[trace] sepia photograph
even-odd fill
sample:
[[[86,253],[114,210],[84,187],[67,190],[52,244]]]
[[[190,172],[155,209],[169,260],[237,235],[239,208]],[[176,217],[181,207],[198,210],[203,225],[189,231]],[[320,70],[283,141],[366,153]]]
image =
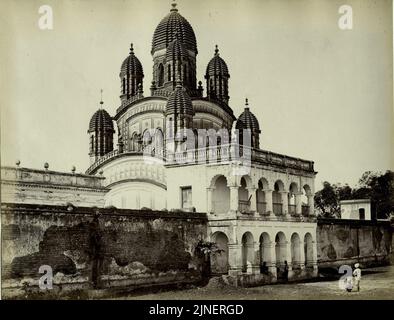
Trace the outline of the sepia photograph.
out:
[[[393,95],[393,0],[1,0],[0,50],[1,170],[1,300],[145,300],[142,315],[179,318],[234,315],[245,316],[250,310],[244,300],[394,300],[394,118]],[[181,301],[198,301],[186,308]]]

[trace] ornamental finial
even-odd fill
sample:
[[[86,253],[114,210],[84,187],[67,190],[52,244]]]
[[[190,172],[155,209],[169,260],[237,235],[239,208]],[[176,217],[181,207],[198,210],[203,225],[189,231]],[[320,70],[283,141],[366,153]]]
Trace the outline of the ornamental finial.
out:
[[[215,55],[218,55],[219,51],[217,43],[215,46]]]
[[[172,7],[170,11],[175,11],[175,12],[179,10],[176,8],[177,4],[175,0],[174,0],[172,4],[171,5]]]
[[[134,54],[133,43],[131,43],[130,46],[130,54],[133,55]]]
[[[100,105],[103,105],[103,89],[100,89],[100,93],[101,97],[100,101]]]
[[[249,110],[248,98],[245,98],[245,109],[248,110]]]

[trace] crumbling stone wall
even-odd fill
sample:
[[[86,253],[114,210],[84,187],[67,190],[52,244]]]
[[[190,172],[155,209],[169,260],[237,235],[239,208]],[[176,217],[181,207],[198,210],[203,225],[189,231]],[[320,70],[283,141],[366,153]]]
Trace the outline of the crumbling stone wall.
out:
[[[356,261],[362,263],[364,267],[384,264],[389,263],[391,250],[392,236],[392,230],[389,222],[381,221],[372,221],[333,219],[318,219],[317,242],[319,268],[326,267],[339,266],[343,264],[354,264]]]
[[[206,215],[201,213],[169,212],[164,211],[104,209],[92,208],[18,204],[2,204],[2,265],[3,289],[21,287],[25,282],[32,286],[37,286],[38,280],[42,275],[38,272],[41,265],[48,265],[52,267],[55,283],[64,287],[74,284],[84,288],[107,288],[119,286],[135,286],[183,281],[199,281],[201,272],[201,262],[194,254],[194,250],[199,240],[206,238]]]

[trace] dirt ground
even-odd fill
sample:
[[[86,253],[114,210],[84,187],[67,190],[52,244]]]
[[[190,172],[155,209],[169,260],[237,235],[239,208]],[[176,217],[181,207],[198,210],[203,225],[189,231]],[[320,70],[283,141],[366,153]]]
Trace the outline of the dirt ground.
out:
[[[346,292],[339,288],[338,280],[325,280],[313,282],[303,283],[268,285],[264,286],[249,288],[231,288],[227,287],[223,288],[211,287],[196,288],[184,290],[163,291],[152,294],[135,294],[117,298],[117,299],[142,300],[169,300],[186,299],[207,300],[211,299],[256,300],[319,300],[336,299],[345,300],[349,299],[380,300],[394,300],[394,266],[388,266],[364,270],[361,282],[361,288],[360,292]]]

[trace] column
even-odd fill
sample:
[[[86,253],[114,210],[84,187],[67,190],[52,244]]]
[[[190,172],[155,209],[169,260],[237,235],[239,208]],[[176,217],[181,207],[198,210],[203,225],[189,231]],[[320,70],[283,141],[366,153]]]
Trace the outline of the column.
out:
[[[302,271],[305,267],[305,255],[304,246],[304,242],[299,241],[301,242],[299,243],[300,249],[300,259],[299,264]]]
[[[260,242],[254,242],[254,260],[253,269],[253,273],[258,274],[260,274],[260,266],[262,261],[261,250],[261,246]]]
[[[238,197],[239,199],[238,190],[239,186],[229,186],[230,190],[230,211],[235,212],[239,211],[238,210],[239,202]]]
[[[244,248],[246,252],[246,273],[249,274],[254,273],[256,267],[255,256],[254,246],[254,242],[252,243],[243,244]]]
[[[318,267],[317,250],[317,245],[316,241],[312,241],[313,253],[313,259],[312,263],[313,265],[313,269],[317,271]]]
[[[314,210],[314,195],[312,195],[314,194],[306,196],[308,197],[309,214],[310,216],[314,216],[315,215]]]
[[[285,244],[281,244],[281,245],[286,246],[286,260],[288,264],[289,268],[290,271],[292,268],[292,260],[291,247],[291,243],[290,241],[286,241]]]
[[[302,213],[302,203],[301,199],[302,193],[298,192],[295,195],[296,209],[296,213],[297,215],[301,215]]]
[[[282,214],[284,215],[288,215],[288,194],[290,194],[286,191],[280,191],[282,198]]]
[[[213,198],[213,196],[214,188],[207,188],[207,212],[208,214],[212,214],[214,213],[213,202],[212,204]]]
[[[250,198],[250,211],[252,212],[256,215],[258,214],[257,211],[257,207],[256,190],[258,189],[251,187],[246,189],[248,190],[248,195]]]
[[[271,261],[267,262],[268,271],[272,274],[273,277],[277,278],[276,261],[276,260],[275,241],[271,241],[267,246],[270,251],[270,253]]]
[[[237,275],[242,273],[242,243],[241,245],[237,244],[228,244],[229,260],[228,258],[229,270],[228,274],[231,275]]]
[[[285,244],[282,244],[286,246],[286,253],[288,268],[288,278],[289,280],[293,278],[294,273],[292,263],[291,246],[291,242],[287,240]]]
[[[272,216],[274,215],[273,210],[273,205],[272,194],[273,190],[267,189],[269,190],[264,190],[265,194],[266,208],[266,213]]]

